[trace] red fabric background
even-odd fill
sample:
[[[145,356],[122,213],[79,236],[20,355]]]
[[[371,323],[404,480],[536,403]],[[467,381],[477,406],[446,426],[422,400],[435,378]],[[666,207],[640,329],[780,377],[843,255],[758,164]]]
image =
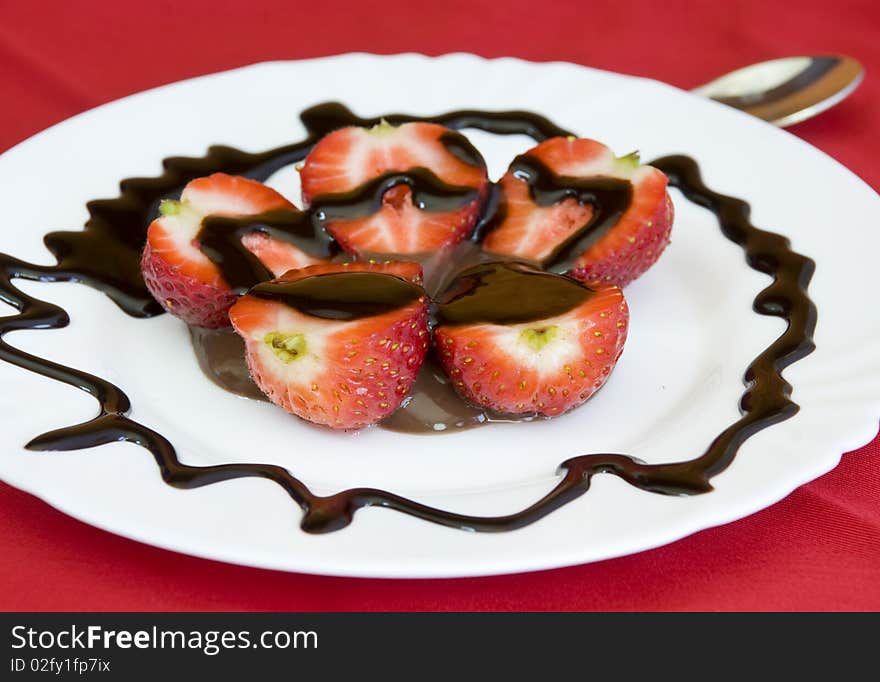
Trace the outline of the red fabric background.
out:
[[[19,2],[0,0],[0,151],[40,130],[95,105],[159,84],[263,60],[312,57],[348,51],[440,53],[463,50],[491,57],[512,55],[534,60],[562,60],[659,79],[687,88],[747,63],[785,55],[836,52],[852,54],[867,66],[867,80],[848,101],[792,131],[849,166],[875,188],[880,187],[880,76],[880,5],[875,0],[774,2],[766,0],[632,2],[610,1],[456,0],[424,6],[420,3],[274,2]],[[880,438],[845,457],[837,469],[756,515],[641,554],[579,567],[501,577],[451,580],[391,581],[330,578],[255,570],[186,557],[107,534],[69,518],[28,495],[0,483],[0,610],[880,610]]]

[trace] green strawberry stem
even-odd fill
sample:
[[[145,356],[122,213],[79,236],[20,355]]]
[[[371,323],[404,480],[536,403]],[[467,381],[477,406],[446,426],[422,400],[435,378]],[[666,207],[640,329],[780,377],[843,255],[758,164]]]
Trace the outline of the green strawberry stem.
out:
[[[637,168],[640,164],[640,152],[637,150],[626,155],[616,158],[617,163],[622,166],[632,168]]]
[[[174,200],[161,200],[159,207],[159,211],[162,216],[169,216],[178,215],[182,209],[182,202]]]
[[[382,118],[379,123],[374,125],[368,129],[369,134],[379,135],[386,134],[395,131],[397,127],[387,121],[386,119]]]

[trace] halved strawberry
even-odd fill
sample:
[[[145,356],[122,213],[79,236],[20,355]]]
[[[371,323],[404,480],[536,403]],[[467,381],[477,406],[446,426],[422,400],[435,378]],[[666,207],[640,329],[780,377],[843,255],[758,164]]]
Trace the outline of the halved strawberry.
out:
[[[420,267],[414,263],[360,263],[319,265],[291,271],[282,277],[256,286],[231,307],[229,314],[234,329],[245,341],[247,362],[254,381],[273,403],[301,418],[336,429],[356,429],[375,423],[394,412],[409,392],[426,355],[430,339],[427,324],[428,302],[423,289],[411,280],[420,278]]]
[[[566,272],[584,282],[603,282],[624,286],[644,273],[658,258],[669,242],[673,219],[673,205],[667,191],[667,177],[655,167],[640,165],[636,154],[618,158],[604,145],[593,140],[556,137],[543,142],[516,159],[500,182],[502,211],[500,221],[485,237],[483,247],[487,252],[527,259],[557,272]],[[544,192],[551,202],[539,200],[534,187],[536,176],[544,172],[553,191]],[[572,195],[589,190],[594,185],[601,209],[597,214],[596,205]]]
[[[431,252],[464,239],[474,227],[488,184],[485,162],[464,136],[440,125],[428,123],[410,123],[394,126],[383,121],[371,128],[349,127],[337,130],[324,137],[308,155],[301,171],[303,199],[308,204],[321,207],[327,215],[325,226],[345,251],[362,256],[370,254],[410,254]],[[365,190],[369,196],[360,196],[358,190]]]
[[[604,384],[622,352],[627,335],[628,311],[622,290],[613,285],[601,284],[589,288],[567,277],[552,274],[518,263],[492,263],[467,270],[450,287],[441,299],[438,311],[440,324],[435,330],[435,345],[442,366],[460,395],[471,403],[505,414],[538,414],[546,416],[557,416],[583,403]]]
[[[190,324],[215,328],[229,325],[227,311],[237,297],[222,271],[201,249],[197,238],[203,225],[203,219],[210,216],[234,217],[256,215],[274,211],[298,213],[297,209],[276,191],[258,182],[241,177],[217,173],[210,176],[196,179],[186,185],[179,201],[164,201],[160,207],[160,215],[149,227],[141,264],[142,273],[148,289],[164,309]],[[272,274],[278,275],[292,268],[322,262],[317,258],[308,255],[292,244],[275,239],[259,232],[252,232],[241,238],[241,243],[263,263]]]

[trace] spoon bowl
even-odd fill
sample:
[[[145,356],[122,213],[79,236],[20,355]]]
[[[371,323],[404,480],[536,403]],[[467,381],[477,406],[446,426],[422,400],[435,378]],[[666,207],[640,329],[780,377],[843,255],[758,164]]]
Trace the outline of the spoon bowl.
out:
[[[819,114],[847,97],[863,80],[864,70],[859,61],[843,55],[821,55],[783,58],[754,64],[724,75],[691,91],[747,112],[781,127],[793,125]]]

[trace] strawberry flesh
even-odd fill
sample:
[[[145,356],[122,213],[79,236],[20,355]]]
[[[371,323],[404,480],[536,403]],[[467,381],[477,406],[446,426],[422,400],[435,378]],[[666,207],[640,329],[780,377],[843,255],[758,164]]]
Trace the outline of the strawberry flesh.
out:
[[[218,265],[203,249],[198,238],[210,220],[234,219],[246,216],[302,216],[300,212],[280,194],[259,182],[240,177],[217,173],[191,181],[183,190],[180,201],[165,201],[160,208],[161,215],[148,227],[146,244],[141,258],[141,270],[148,289],[165,310],[193,325],[215,328],[229,325],[227,311],[237,297],[234,286],[227,275],[231,264]],[[301,267],[322,261],[292,244],[255,230],[241,237],[242,253],[236,255],[247,263],[250,271],[261,273],[260,279],[267,279],[295,267]]]
[[[409,393],[429,347],[427,296],[417,283],[422,273],[415,263],[362,263],[317,265],[297,270],[254,288],[231,307],[229,314],[234,329],[245,341],[247,362],[253,380],[274,404],[308,421],[336,429],[358,429],[377,422],[394,412]]]
[[[346,251],[356,255],[429,253],[459,242],[472,232],[488,187],[488,178],[485,163],[463,136],[440,125],[428,123],[409,123],[393,126],[384,121],[371,128],[349,127],[337,130],[324,137],[309,154],[301,171],[303,198],[307,204],[323,207],[329,205],[325,227]],[[369,209],[356,205],[363,202],[363,188],[373,185]]]
[[[435,346],[441,365],[457,391],[468,402],[503,414],[557,416],[583,403],[605,383],[623,350],[627,332],[628,309],[621,289],[613,285],[599,284],[589,288],[569,278],[552,274],[518,263],[489,263],[465,272],[451,285],[440,301],[437,312],[440,323],[435,330]]]
[[[640,165],[635,155],[616,158],[608,147],[592,140],[558,137],[541,143],[517,159],[499,183],[501,193],[499,218],[483,241],[483,249],[491,253],[525,259],[557,272],[565,272],[586,283],[607,283],[623,287],[644,273],[658,258],[669,242],[673,219],[673,206],[667,191],[667,177],[652,166]],[[545,170],[545,180],[556,193],[557,201],[542,201],[533,174],[530,178],[518,168],[518,160]],[[622,182],[631,188],[625,202],[619,188]],[[585,187],[594,189],[592,200],[585,200]],[[543,194],[554,196],[546,187]]]

